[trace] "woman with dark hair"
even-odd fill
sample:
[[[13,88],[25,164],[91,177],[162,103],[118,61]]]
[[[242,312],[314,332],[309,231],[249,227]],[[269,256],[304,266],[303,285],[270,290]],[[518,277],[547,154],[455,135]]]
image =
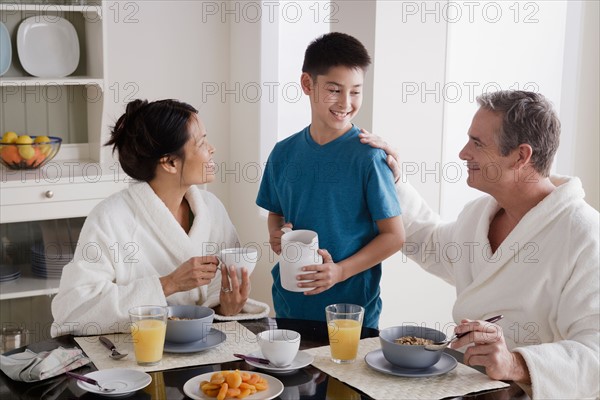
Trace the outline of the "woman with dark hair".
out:
[[[118,119],[108,143],[116,150],[123,170],[137,182],[101,202],[88,216],[82,229],[73,261],[64,268],[58,293],[51,304],[54,320],[52,336],[67,334],[84,335],[128,331],[128,310],[134,306],[149,304],[163,305],[198,304],[214,308],[218,319],[247,319],[267,316],[270,308],[265,304],[249,299],[250,285],[248,271],[243,267],[240,283],[234,268],[217,268],[219,261],[213,254],[218,248],[239,247],[238,235],[222,203],[214,195],[196,186],[214,181],[215,165],[213,158],[215,149],[208,141],[205,127],[192,106],[174,100],[148,101],[136,100],[127,105],[126,113]]]

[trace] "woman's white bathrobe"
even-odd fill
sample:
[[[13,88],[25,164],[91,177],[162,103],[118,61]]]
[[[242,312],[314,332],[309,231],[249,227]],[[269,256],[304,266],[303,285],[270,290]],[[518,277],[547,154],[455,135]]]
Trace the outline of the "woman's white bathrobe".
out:
[[[210,284],[185,292],[176,293],[166,298],[158,278],[167,275],[193,256],[216,254],[222,248],[239,246],[238,236],[223,205],[214,195],[195,186],[191,187],[185,196],[195,217],[190,232],[186,234],[162,201],[147,183],[133,183],[129,188],[107,198],[94,208],[84,223],[73,260],[64,268],[58,293],[51,304],[54,321],[52,328],[52,336],[70,333],[77,335],[92,335],[128,331],[128,309],[140,305],[159,305],[198,304],[210,307],[218,306],[222,275],[218,272]],[[249,299],[242,312],[236,316],[220,319],[242,319],[266,317],[270,308],[265,304]]]
[[[528,366],[532,381],[531,390],[534,398],[581,398],[598,396],[600,330],[599,213],[583,201],[584,193],[579,178],[552,177],[557,189],[526,214],[493,255],[488,238],[489,224],[499,209],[498,203],[490,196],[485,196],[466,205],[456,222],[443,224],[409,184],[399,183],[397,188],[407,235],[405,253],[428,271],[440,277],[456,287],[457,298],[453,311],[453,318],[458,323],[462,318],[483,319],[502,313],[505,318],[498,323],[502,328],[509,348],[522,354]]]

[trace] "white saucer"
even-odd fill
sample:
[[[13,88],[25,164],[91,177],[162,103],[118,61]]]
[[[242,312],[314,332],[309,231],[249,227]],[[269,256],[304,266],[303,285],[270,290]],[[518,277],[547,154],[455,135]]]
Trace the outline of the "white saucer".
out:
[[[247,400],[267,400],[272,399],[278,396],[283,392],[284,386],[282,382],[276,378],[268,375],[259,373],[252,371],[239,371],[242,372],[246,372],[252,374],[256,373],[267,381],[268,385],[268,389],[264,391],[260,391],[252,395],[245,398]],[[201,390],[199,385],[202,380],[209,381],[211,377],[216,371],[203,374],[190,379],[183,385],[183,390],[186,395],[192,399],[197,400],[213,400],[215,399],[205,395]]]
[[[311,364],[314,360],[314,356],[310,354],[303,351],[299,351],[297,355],[291,364],[287,366],[283,367],[278,367],[271,365],[267,365],[252,361],[244,360],[248,364],[274,374],[289,374],[294,372]],[[264,358],[264,357],[260,351],[249,353],[249,356]]]
[[[109,393],[103,392],[96,386],[82,381],[77,381],[77,385],[82,389],[92,393],[108,397],[123,397],[131,395],[132,393],[149,385],[152,380],[151,376],[144,372],[131,369],[117,368],[113,368],[105,370],[90,372],[84,376],[95,379],[101,385],[106,388],[114,388],[116,390]]]
[[[172,353],[190,353],[204,351],[212,348],[217,346],[226,340],[226,335],[222,331],[212,328],[208,335],[203,339],[195,342],[187,343],[177,343],[165,341],[164,346],[164,351]]]
[[[408,369],[395,366],[386,360],[381,349],[380,349],[369,352],[365,357],[365,362],[372,368],[380,372],[398,376],[409,377],[430,377],[444,374],[454,369],[458,363],[456,359],[450,355],[443,353],[440,360],[437,363],[430,367],[425,369]]]

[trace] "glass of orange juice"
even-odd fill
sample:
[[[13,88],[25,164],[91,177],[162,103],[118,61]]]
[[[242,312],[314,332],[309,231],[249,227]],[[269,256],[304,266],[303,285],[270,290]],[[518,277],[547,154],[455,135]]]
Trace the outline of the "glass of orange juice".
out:
[[[358,305],[350,304],[334,304],[325,307],[332,361],[338,363],[352,363],[356,359],[364,314],[364,308]]]
[[[158,306],[138,306],[130,309],[129,313],[131,324],[131,330],[134,347],[135,357],[138,365],[145,366],[150,366],[158,364],[162,358],[166,331],[167,311],[166,307]]]

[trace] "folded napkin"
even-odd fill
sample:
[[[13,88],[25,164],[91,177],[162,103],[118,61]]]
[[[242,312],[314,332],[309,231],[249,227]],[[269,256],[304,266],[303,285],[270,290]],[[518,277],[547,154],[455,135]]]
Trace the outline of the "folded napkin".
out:
[[[8,376],[12,379],[17,381],[32,382],[46,379],[80,367],[89,363],[91,361],[84,356],[82,350],[77,348],[67,349],[60,347],[55,350],[37,353],[29,350],[7,356],[0,355],[0,369]]]

